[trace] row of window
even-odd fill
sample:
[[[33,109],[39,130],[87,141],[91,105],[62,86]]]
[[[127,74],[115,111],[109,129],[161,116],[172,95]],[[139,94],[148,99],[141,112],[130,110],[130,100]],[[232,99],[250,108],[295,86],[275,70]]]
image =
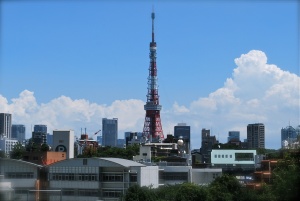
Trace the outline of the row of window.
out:
[[[99,197],[101,193],[100,192],[100,191],[93,189],[86,189],[82,190],[82,189],[77,190],[71,189],[63,189],[60,193],[64,196],[80,196],[95,197]],[[120,190],[113,190],[109,189],[109,190],[104,189],[102,193],[103,198],[104,197],[111,198],[117,198],[121,196],[122,195],[122,191]],[[16,189],[15,192],[15,194],[28,194],[28,189]],[[60,195],[55,193],[55,194],[47,192],[40,192],[40,194],[44,194],[44,196],[48,196],[52,197]]]
[[[218,154],[220,155],[215,154],[214,157],[217,158],[225,158],[223,157],[228,158],[228,157],[227,153],[225,156],[224,154],[222,155]],[[229,158],[232,158],[232,155],[229,155]]]
[[[54,181],[98,181],[98,177],[97,174],[83,174],[65,173],[50,173],[49,178]]]
[[[109,182],[122,182],[123,180],[123,174],[103,174],[102,177],[102,181]]]
[[[161,179],[166,180],[181,180],[188,181],[188,173],[186,172],[160,172],[159,175]]]
[[[122,191],[114,190],[104,190],[103,193],[103,197],[107,197],[114,198],[121,197],[122,193]]]
[[[50,180],[55,181],[96,181],[100,180],[104,182],[123,182],[123,174],[102,174],[99,178],[98,174],[84,174],[66,173],[50,173],[49,176]],[[137,174],[130,174],[130,182],[137,182]]]
[[[32,172],[6,172],[5,174],[5,178],[8,179],[24,179],[33,178],[34,173]]]
[[[50,173],[66,173],[70,172],[75,173],[97,173],[99,168],[100,167],[50,167],[49,170]]]

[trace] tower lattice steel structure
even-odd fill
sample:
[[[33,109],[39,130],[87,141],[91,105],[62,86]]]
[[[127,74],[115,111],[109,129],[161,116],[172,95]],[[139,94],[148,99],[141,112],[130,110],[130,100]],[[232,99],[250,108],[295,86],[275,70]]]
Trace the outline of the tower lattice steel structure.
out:
[[[156,43],[154,37],[154,25],[155,13],[153,12],[151,13],[152,23],[152,40],[150,43],[150,56],[149,54],[150,60],[149,72],[148,81],[148,86],[147,101],[145,105],[144,104],[144,108],[146,111],[145,121],[144,124],[143,133],[144,137],[146,137],[152,142],[160,141],[164,138],[161,121],[160,115],[160,111],[162,107],[159,103],[158,87],[157,82],[157,77],[156,54]]]

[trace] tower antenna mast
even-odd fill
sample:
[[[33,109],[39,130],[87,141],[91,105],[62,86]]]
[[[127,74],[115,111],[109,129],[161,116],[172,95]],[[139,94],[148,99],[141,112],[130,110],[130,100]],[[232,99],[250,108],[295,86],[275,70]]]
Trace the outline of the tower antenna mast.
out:
[[[150,53],[149,55],[150,59],[150,63],[148,79],[148,86],[147,101],[145,105],[144,106],[146,113],[143,131],[143,136],[147,138],[152,142],[160,142],[164,137],[162,128],[160,115],[160,111],[162,107],[159,103],[158,86],[157,81],[157,77],[156,54],[156,46],[154,30],[154,21],[155,17],[154,8],[151,14],[152,24],[152,39],[150,43]]]

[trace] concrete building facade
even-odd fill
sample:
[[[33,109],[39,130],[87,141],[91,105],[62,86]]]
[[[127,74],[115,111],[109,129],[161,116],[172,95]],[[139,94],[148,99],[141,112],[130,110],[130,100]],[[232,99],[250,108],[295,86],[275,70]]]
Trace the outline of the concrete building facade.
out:
[[[74,158],[74,141],[75,143],[74,135],[74,131],[72,130],[54,130],[53,133],[53,150],[57,152],[66,152],[66,157],[67,159]]]
[[[0,151],[4,151],[4,153],[8,156],[13,149],[14,146],[16,146],[14,145],[18,143],[18,140],[14,139],[11,139],[4,138],[0,139]]]
[[[210,134],[210,130],[208,129],[203,128],[201,134],[202,139],[200,151],[201,157],[201,162],[204,163],[210,163],[211,157],[211,152],[214,145],[218,143],[215,136],[211,136]]]

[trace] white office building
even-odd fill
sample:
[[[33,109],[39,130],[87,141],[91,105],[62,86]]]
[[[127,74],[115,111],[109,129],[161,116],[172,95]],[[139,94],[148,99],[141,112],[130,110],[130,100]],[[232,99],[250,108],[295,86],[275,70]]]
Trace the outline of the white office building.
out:
[[[91,200],[119,200],[119,198],[129,187],[133,185],[158,187],[158,173],[159,171],[158,166],[148,166],[129,160],[117,158],[76,158],[62,161],[50,165],[45,168],[47,168],[49,185],[48,189],[62,189],[63,200],[67,201],[84,200],[88,201]],[[54,196],[50,201],[58,198]]]
[[[72,130],[54,130],[53,133],[53,145],[54,151],[59,152],[66,152],[67,155],[66,156],[67,159],[74,158],[74,131]]]
[[[18,140],[16,139],[11,139],[3,138],[1,139],[0,140],[0,151],[4,151],[6,155],[9,155],[16,143],[18,143]]]

